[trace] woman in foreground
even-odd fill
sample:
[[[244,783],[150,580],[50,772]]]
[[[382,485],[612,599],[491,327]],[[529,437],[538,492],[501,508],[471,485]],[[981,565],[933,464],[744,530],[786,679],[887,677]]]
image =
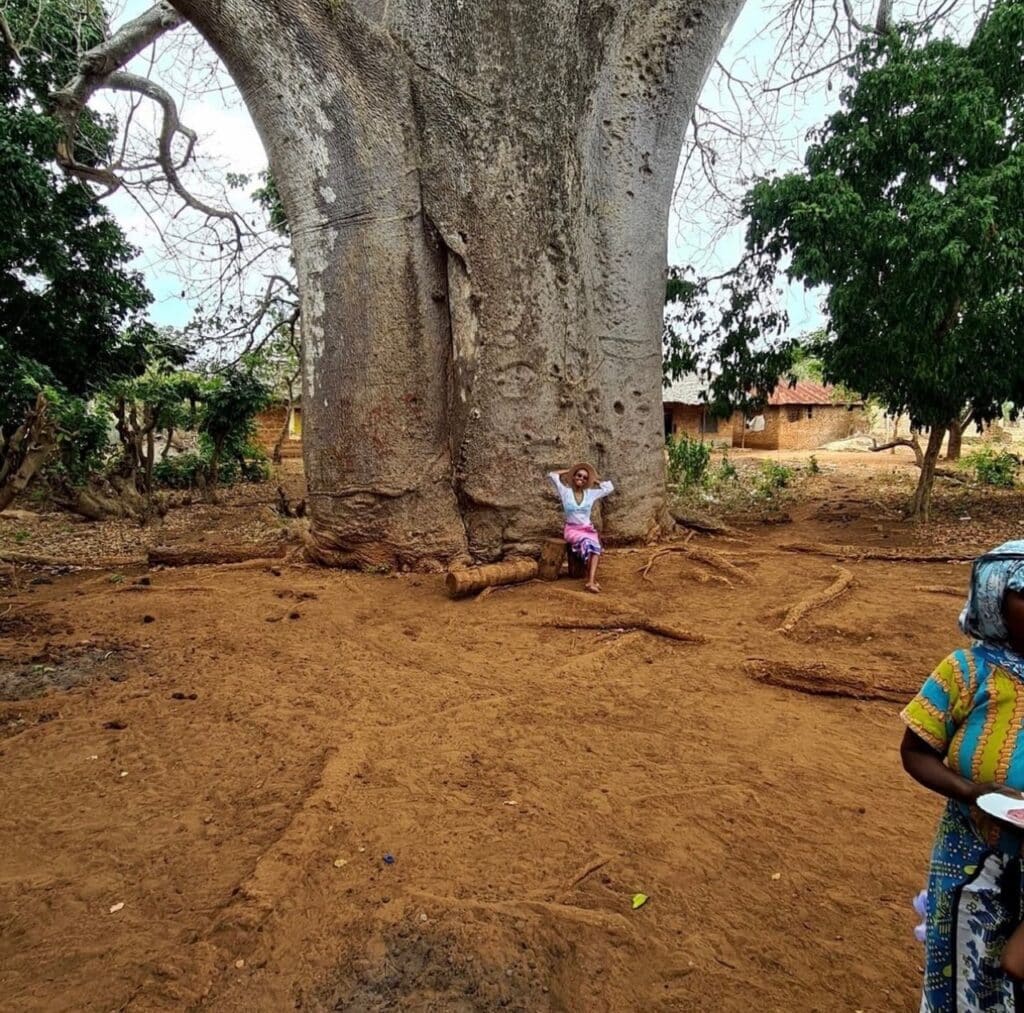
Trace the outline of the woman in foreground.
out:
[[[900,751],[905,769],[915,780],[949,800],[939,823],[928,876],[925,946],[926,952],[922,1013],[969,1013],[986,1010],[1024,1013],[1024,933],[1016,931],[1024,919],[1024,874],[1021,867],[1024,844],[1024,608],[1024,541],[1011,541],[975,561],[966,605],[960,617],[961,630],[975,641],[970,647],[955,651],[942,661],[901,716],[907,726]],[[978,798],[992,792],[1021,798],[1020,826],[991,817],[977,807]]]

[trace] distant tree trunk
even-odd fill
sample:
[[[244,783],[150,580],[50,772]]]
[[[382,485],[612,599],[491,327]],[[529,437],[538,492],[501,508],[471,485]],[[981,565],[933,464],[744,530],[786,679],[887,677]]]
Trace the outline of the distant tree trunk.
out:
[[[48,412],[48,404],[43,394],[39,392],[35,403],[24,422],[12,435],[5,448],[4,456],[0,463],[0,511],[6,509],[29,484],[57,446],[57,429]]]
[[[175,430],[173,426],[168,426],[166,433],[166,443],[161,452],[161,460],[166,460],[169,456],[174,436]]]
[[[146,441],[146,455],[144,479],[144,491],[147,496],[151,496],[153,491],[153,477],[155,461],[155,423],[152,419],[147,422]]]
[[[910,505],[910,517],[927,523],[930,518],[930,505],[938,458],[947,427],[938,425],[930,430],[928,442],[921,462],[918,483]]]
[[[946,461],[960,461],[962,450],[962,439],[964,431],[971,421],[972,413],[968,410],[962,414],[954,417],[949,423],[949,438],[946,456]]]
[[[543,474],[576,459],[591,459],[622,491],[607,503],[608,538],[638,541],[666,523],[661,398],[665,240],[679,150],[700,87],[741,4],[736,0],[474,0],[465,3],[355,0],[172,0],[225,59],[262,136],[290,223],[302,302],[304,447],[314,555],[331,564],[439,565],[470,556],[484,561],[536,547],[557,525]]]

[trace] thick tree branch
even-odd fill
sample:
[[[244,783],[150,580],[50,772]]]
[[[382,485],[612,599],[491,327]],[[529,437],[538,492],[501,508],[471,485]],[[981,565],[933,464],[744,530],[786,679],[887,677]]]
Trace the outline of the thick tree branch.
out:
[[[14,61],[19,64],[22,62],[19,47],[14,37],[9,24],[2,10],[0,10],[0,38],[9,52]]]

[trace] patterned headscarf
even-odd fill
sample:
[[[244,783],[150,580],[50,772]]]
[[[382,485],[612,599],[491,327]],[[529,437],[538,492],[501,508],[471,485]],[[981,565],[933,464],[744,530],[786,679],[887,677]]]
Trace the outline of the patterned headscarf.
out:
[[[1003,615],[1003,600],[1007,591],[1024,591],[1024,558],[997,558],[1003,554],[1024,556],[1024,540],[1013,540],[1005,543],[976,560],[972,569],[971,584],[966,604],[960,615],[959,624],[964,634],[975,639],[991,661],[1024,679],[1024,659],[1009,647],[1008,633]]]

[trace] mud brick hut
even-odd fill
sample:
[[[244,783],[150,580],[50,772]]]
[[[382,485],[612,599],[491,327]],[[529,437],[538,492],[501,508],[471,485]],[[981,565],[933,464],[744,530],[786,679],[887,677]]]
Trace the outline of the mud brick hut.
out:
[[[276,400],[256,416],[256,442],[268,458],[272,458],[276,446],[281,437],[282,431],[287,423],[287,433],[281,445],[281,459],[301,458],[302,454],[302,411],[300,403],[293,403],[290,414],[287,403],[280,400]]]
[[[803,380],[792,387],[784,380],[774,389],[763,415],[750,419],[736,418],[732,434],[732,445],[756,449],[787,450],[816,449],[828,443],[848,438],[859,432],[867,431],[869,424],[862,401],[848,399],[833,387]]]
[[[683,434],[706,443],[727,447],[732,445],[736,428],[742,431],[743,421],[741,414],[737,412],[731,417],[722,418],[711,413],[710,407],[703,400],[705,388],[697,374],[686,374],[663,390],[663,407],[666,438],[676,438]]]

